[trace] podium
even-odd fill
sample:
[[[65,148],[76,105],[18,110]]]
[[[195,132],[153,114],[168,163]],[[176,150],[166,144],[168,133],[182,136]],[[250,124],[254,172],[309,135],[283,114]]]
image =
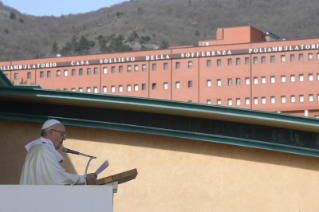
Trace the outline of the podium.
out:
[[[127,171],[90,182],[88,186],[74,186],[52,185],[0,185],[0,211],[13,211],[36,212],[57,212],[55,211],[64,212],[74,211],[81,212],[93,211],[106,212],[113,212],[113,195],[118,191],[118,185],[127,182],[136,178],[138,170],[134,169]]]

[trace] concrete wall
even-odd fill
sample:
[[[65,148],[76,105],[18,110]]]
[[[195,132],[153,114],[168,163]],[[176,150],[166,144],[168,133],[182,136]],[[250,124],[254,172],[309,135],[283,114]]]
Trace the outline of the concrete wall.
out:
[[[114,211],[175,211],[221,211],[225,212],[242,211],[265,211],[269,212],[288,211],[319,211],[318,199],[319,193],[319,159],[317,158],[220,144],[198,141],[133,133],[70,126],[66,126],[67,136],[63,146],[99,157],[91,162],[89,171],[93,172],[104,160],[109,159],[110,166],[98,177],[103,177],[131,169],[137,168],[139,174],[135,180],[120,185],[114,200]],[[5,184],[18,182],[25,154],[23,146],[30,141],[38,137],[42,123],[0,120],[0,138],[1,144],[0,157],[0,183]],[[83,174],[87,162],[87,158],[74,155],[68,155],[63,165],[70,172]]]

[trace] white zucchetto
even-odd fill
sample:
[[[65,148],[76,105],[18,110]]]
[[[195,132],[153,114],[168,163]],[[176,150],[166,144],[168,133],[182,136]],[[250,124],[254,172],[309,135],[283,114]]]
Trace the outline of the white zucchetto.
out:
[[[56,124],[60,124],[61,122],[57,120],[53,119],[48,119],[43,125],[41,129],[42,130],[52,126]]]

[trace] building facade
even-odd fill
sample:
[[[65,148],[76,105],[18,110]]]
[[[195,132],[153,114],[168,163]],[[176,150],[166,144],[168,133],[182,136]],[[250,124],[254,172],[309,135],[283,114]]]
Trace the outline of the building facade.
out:
[[[272,33],[264,33],[250,26],[218,29],[216,40],[200,41],[198,47],[186,46],[159,50],[119,53],[76,56],[0,62],[0,67],[9,80],[17,84],[26,80],[28,84],[33,83],[47,89],[55,89],[84,92],[102,93],[131,96],[193,102],[268,111],[280,112],[313,117],[319,117],[319,92],[317,88],[319,84],[319,38],[296,40],[281,39]]]

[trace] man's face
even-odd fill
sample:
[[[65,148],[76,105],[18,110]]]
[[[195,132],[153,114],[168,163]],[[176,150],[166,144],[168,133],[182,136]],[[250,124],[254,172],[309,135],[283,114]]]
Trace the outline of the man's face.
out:
[[[63,124],[58,124],[52,131],[51,129],[50,136],[51,137],[50,139],[54,145],[56,150],[60,149],[64,140],[67,138],[65,137],[66,133],[65,128]]]

